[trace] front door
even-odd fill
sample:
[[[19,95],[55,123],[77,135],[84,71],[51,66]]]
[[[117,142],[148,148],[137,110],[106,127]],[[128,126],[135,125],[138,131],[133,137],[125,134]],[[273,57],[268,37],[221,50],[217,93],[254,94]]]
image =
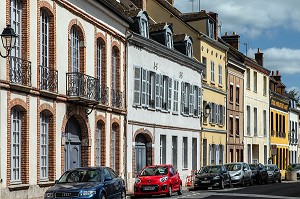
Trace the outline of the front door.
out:
[[[136,166],[135,171],[137,175],[141,170],[142,169],[146,166],[146,141],[145,137],[141,134],[140,134],[136,136],[135,151],[135,158]]]
[[[80,127],[76,119],[71,117],[67,123],[66,127],[65,152],[65,170],[67,170],[77,168],[81,166],[81,144]]]

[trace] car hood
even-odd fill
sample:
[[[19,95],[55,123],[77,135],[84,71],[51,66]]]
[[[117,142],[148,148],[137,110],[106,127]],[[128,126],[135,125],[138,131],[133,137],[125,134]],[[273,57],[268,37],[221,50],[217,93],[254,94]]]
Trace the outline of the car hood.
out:
[[[230,175],[230,176],[234,176],[238,173],[241,173],[240,169],[239,171],[228,171]]]
[[[86,182],[82,183],[62,183],[56,184],[47,191],[51,191],[69,191],[76,191],[84,189],[89,189],[93,188],[97,186],[99,186],[103,183],[97,182]]]
[[[141,181],[143,183],[161,183],[160,180],[161,178],[166,177],[168,176],[166,175],[162,175],[160,176],[138,176],[138,177]]]
[[[210,179],[220,175],[221,174],[211,173],[204,173],[202,174],[197,174],[196,178],[201,179],[206,178]]]

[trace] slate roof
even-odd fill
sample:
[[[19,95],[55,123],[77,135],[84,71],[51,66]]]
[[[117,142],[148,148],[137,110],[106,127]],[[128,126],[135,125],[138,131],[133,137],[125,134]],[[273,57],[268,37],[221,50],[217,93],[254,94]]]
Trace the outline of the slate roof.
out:
[[[186,34],[182,33],[184,34],[173,34],[173,41],[174,43],[179,42],[183,42],[185,40]]]
[[[204,19],[209,17],[209,15],[204,11],[199,11],[201,12],[186,13],[182,13],[181,15],[182,19],[186,22],[199,20],[200,19]]]
[[[163,30],[165,26],[167,23],[159,23],[155,24],[150,24],[149,27],[149,32],[155,32]]]

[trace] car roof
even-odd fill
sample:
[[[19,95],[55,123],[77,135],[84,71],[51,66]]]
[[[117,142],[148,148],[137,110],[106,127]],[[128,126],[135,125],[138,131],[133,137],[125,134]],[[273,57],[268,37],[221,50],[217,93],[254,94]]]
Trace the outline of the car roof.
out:
[[[97,167],[80,167],[72,169],[67,170],[69,171],[80,170],[93,170],[98,169],[109,168],[111,167],[103,166],[99,166]]]
[[[150,165],[145,167],[160,167],[169,166],[173,166],[170,164],[161,164],[157,165]]]
[[[235,164],[245,164],[243,163],[248,164],[245,162],[230,162],[232,163],[227,163],[224,165]]]

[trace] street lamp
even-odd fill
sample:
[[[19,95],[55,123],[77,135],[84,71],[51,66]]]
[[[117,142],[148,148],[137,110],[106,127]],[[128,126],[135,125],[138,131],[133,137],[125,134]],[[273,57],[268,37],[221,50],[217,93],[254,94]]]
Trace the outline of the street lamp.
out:
[[[4,27],[4,29],[1,35],[0,34],[3,46],[4,47],[6,51],[6,55],[2,55],[0,51],[0,56],[4,58],[8,57],[12,48],[16,45],[15,44],[17,36],[14,31],[10,26],[9,23],[5,29]]]
[[[210,115],[211,111],[211,108],[209,103],[208,102],[204,108],[203,116],[206,118]]]

